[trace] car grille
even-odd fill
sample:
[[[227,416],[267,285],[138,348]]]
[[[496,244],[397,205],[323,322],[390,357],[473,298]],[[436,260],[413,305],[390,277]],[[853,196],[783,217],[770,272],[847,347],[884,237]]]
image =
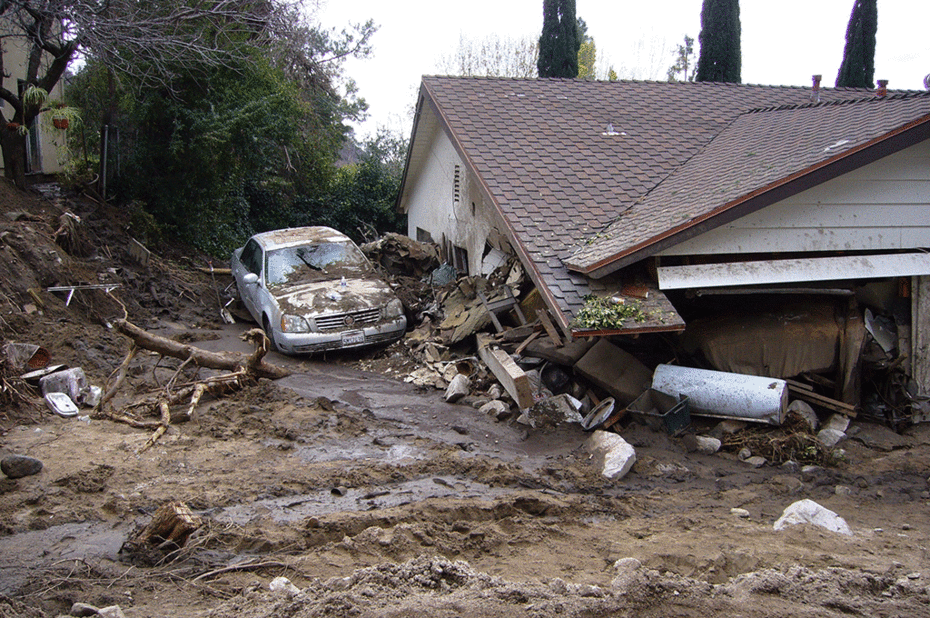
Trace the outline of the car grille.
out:
[[[336,314],[332,314],[315,318],[316,325],[321,330],[335,330],[375,323],[379,321],[381,317],[381,312],[380,308],[375,308],[346,313]]]

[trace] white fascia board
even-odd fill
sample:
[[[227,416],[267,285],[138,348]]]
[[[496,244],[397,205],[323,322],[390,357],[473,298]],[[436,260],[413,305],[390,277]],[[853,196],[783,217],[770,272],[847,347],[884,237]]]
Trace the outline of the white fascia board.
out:
[[[930,275],[930,253],[912,253],[773,260],[658,267],[659,290],[686,289],[731,286],[740,286],[895,277],[922,275]]]

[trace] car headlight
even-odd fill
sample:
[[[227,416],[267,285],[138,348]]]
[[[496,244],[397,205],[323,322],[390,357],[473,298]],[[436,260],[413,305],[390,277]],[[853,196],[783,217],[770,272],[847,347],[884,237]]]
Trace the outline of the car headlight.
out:
[[[281,318],[281,331],[287,333],[304,333],[310,331],[309,324],[303,317],[292,315],[283,314]]]
[[[399,299],[395,298],[388,303],[385,308],[384,313],[386,318],[395,318],[404,315],[404,308],[402,303]]]

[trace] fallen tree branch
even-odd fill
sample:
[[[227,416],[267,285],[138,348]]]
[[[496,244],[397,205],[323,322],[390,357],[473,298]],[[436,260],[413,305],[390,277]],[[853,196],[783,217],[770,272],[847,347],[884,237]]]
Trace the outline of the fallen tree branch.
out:
[[[115,328],[122,334],[130,338],[140,347],[182,360],[190,360],[198,366],[223,370],[236,371],[241,367],[245,367],[257,377],[277,379],[290,375],[290,371],[284,368],[266,363],[263,358],[267,352],[267,342],[257,347],[255,352],[249,356],[239,353],[231,352],[215,353],[152,334],[123,319],[115,321]],[[258,329],[252,329],[242,336],[253,341],[258,338],[257,332],[265,335]]]

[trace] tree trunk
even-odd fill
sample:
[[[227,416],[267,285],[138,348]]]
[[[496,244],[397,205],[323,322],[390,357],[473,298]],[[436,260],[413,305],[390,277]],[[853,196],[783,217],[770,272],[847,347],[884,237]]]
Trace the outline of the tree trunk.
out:
[[[290,375],[290,371],[281,367],[266,363],[262,360],[268,348],[261,344],[251,356],[232,352],[214,353],[150,333],[123,319],[115,321],[116,330],[133,340],[140,347],[179,359],[189,359],[199,366],[217,369],[234,371],[241,367],[247,368],[250,372],[259,377],[277,379]],[[257,336],[250,330],[242,336]],[[252,329],[264,339],[264,335],[257,329]]]
[[[26,137],[17,130],[8,126],[0,127],[0,148],[2,152],[5,177],[11,179],[19,189],[26,189]]]

